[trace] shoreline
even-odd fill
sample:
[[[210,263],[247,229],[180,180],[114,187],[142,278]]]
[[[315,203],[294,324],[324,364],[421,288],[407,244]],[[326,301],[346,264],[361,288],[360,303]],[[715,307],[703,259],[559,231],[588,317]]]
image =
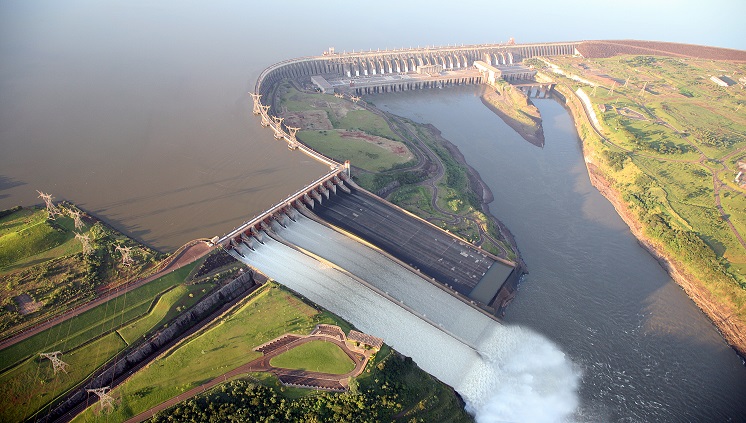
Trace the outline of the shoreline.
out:
[[[494,113],[505,123],[515,131],[526,141],[538,147],[543,148],[545,141],[541,116],[535,117],[527,115],[534,121],[534,125],[530,126],[513,118],[496,106],[490,99],[495,99],[495,103],[501,100],[496,99],[497,95],[493,90],[485,89],[480,94],[480,98],[483,104]],[[536,108],[528,97],[526,97],[527,104],[532,107]]]
[[[721,303],[713,299],[706,286],[698,279],[685,270],[684,265],[668,253],[659,245],[644,234],[644,227],[624,201],[620,192],[612,186],[599,167],[584,159],[586,169],[593,187],[611,203],[617,213],[629,228],[639,245],[658,261],[660,265],[674,281],[706,316],[721,335],[723,339],[746,364],[746,326],[737,322],[732,322],[729,317],[733,315],[729,305]],[[579,120],[585,115],[577,116],[575,109],[559,98],[555,98],[568,112],[572,118],[581,146],[584,158],[587,157],[589,147],[580,127]]]

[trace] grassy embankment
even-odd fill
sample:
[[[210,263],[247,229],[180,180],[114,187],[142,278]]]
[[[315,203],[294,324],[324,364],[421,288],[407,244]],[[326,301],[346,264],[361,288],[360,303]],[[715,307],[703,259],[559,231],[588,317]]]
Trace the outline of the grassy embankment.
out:
[[[279,104],[289,124],[306,128],[327,128],[299,131],[299,139],[323,154],[342,160],[349,159],[353,165],[368,172],[356,172],[355,178],[361,186],[375,193],[388,186],[395,186],[388,200],[415,214],[474,243],[491,252],[512,259],[516,257],[509,244],[502,241],[495,224],[482,212],[480,199],[471,190],[466,168],[453,157],[437,134],[423,126],[402,118],[392,121],[354,104],[348,100],[325,94],[311,94],[299,92],[288,85],[283,85],[278,91]],[[361,132],[370,137],[382,137],[392,140],[408,151],[427,148],[436,154],[444,169],[444,176],[434,182],[436,189],[435,208],[432,203],[434,188],[425,182],[428,176],[425,170],[417,168],[414,160],[401,161],[401,155],[367,142],[346,138],[339,135],[347,131]],[[489,238],[480,236],[480,226],[482,232],[489,234]],[[370,154],[369,148],[374,148],[376,153]],[[397,127],[397,131],[392,130],[391,125]],[[411,133],[417,134],[414,140]]]
[[[155,266],[159,257],[157,253],[141,245],[90,217],[83,216],[83,228],[75,230],[73,217],[59,216],[54,220],[47,220],[47,210],[35,208],[17,208],[1,213],[0,222],[0,276],[3,281],[3,289],[0,293],[0,336],[7,336],[94,298],[97,287],[114,286],[139,276]],[[132,247],[133,265],[123,266],[119,254],[114,251],[116,245]],[[81,242],[74,238],[76,231],[91,238],[93,253],[83,255]],[[78,210],[71,204],[60,204],[61,210]]]
[[[336,344],[319,340],[306,343],[294,348],[271,359],[270,365],[280,368],[303,370],[333,374],[344,374],[352,371],[355,367],[354,362]]]
[[[305,93],[297,91],[288,84],[279,86],[276,93],[288,125],[300,127],[297,138],[312,148],[340,162],[350,160],[354,165],[371,172],[387,170],[393,167],[404,165],[412,160],[412,155],[406,146],[382,118],[353,104],[347,100],[330,95]]]
[[[301,301],[285,289],[274,283],[269,283],[253,293],[236,309],[131,377],[111,393],[116,399],[115,409],[110,412],[102,412],[96,404],[73,420],[77,422],[110,421],[122,421],[181,393],[262,356],[252,349],[284,333],[308,334],[317,323],[337,324],[346,332],[350,329],[349,324],[328,312],[317,309]],[[445,421],[468,421],[468,417],[449,388],[418,369],[410,360],[404,360],[385,346],[371,362],[366,372],[353,383],[358,391],[364,390],[380,394],[374,402],[365,403],[372,408],[387,408],[387,417],[411,409],[411,416],[450,416]],[[266,386],[242,392],[240,397],[231,400],[253,404],[264,404],[265,395],[271,395],[274,400],[268,401],[261,409],[268,413],[273,407],[284,407],[294,403],[305,412],[336,407],[341,403],[357,397],[358,393],[344,394],[331,394],[310,390],[282,387],[273,375],[252,373],[245,377]],[[290,358],[284,367],[294,368],[321,365],[319,355],[304,353]],[[201,405],[198,398],[173,407],[178,410],[184,410],[196,405],[203,420],[208,418],[207,413],[218,413],[220,407]],[[352,364],[347,356],[339,357],[334,353],[337,362],[334,373],[343,373],[343,366]],[[212,391],[224,399],[223,393],[230,392],[234,384],[230,383]],[[280,421],[288,416],[284,412],[279,414]],[[161,415],[175,415],[173,409]],[[315,352],[316,343],[308,343]]]
[[[183,285],[185,279],[197,263],[182,268],[66,321],[0,351],[0,421],[21,421],[78,384],[108,360],[145,335],[175,317],[180,311],[193,305],[212,288],[213,283],[209,282],[191,285]],[[54,374],[50,361],[38,358],[40,352],[62,351],[61,359],[68,364],[67,373]]]
[[[603,141],[592,130],[573,91],[581,87],[588,95],[594,92],[587,85],[559,76],[561,93],[567,97],[584,145],[584,152],[592,178],[650,249],[666,258],[673,266],[672,274],[701,308],[710,316],[726,337],[742,354],[746,354],[746,248],[739,237],[746,237],[746,192],[734,183],[737,161],[746,159],[746,115],[740,108],[746,101],[746,92],[739,86],[719,87],[709,79],[709,75],[744,74],[746,65],[689,59],[631,56],[623,56],[607,59],[552,58],[552,62],[564,71],[608,88],[598,88],[590,97],[607,141]]]

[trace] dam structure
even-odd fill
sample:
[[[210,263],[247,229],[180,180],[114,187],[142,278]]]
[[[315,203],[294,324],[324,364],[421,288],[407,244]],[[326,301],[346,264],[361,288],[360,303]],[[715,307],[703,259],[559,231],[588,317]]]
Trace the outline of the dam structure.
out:
[[[520,63],[530,57],[577,54],[577,42],[534,44],[487,44],[336,53],[333,48],[319,56],[290,59],[270,66],[259,75],[253,94],[253,113],[259,117],[262,125],[271,129],[275,139],[284,141],[290,150],[299,150],[330,167],[328,173],[222,237],[212,239],[240,261],[257,266],[256,259],[271,243],[315,259],[321,265],[333,267],[382,296],[402,306],[422,320],[450,333],[456,333],[465,324],[452,325],[456,318],[415,300],[423,292],[452,298],[460,309],[467,307],[492,320],[503,311],[513,296],[523,269],[516,263],[496,256],[360,188],[351,178],[349,162],[339,163],[301,143],[295,136],[300,128],[287,126],[274,112],[274,91],[281,81],[294,80],[323,91],[356,99],[354,95],[466,84],[491,84],[499,77],[516,84],[529,82],[535,72]],[[390,267],[404,273],[390,277],[399,282],[396,287],[376,274],[390,273]],[[410,289],[423,283],[435,290]],[[363,254],[351,255],[360,246],[367,248]],[[324,235],[310,236],[308,227],[316,228],[312,231]],[[375,265],[366,257],[376,257]],[[536,91],[545,94],[550,87]],[[262,98],[272,100],[263,105]]]
[[[479,84],[486,83],[487,75],[475,68],[475,62],[481,62],[499,69],[504,79],[510,82],[526,82],[528,69],[520,63],[525,59],[536,57],[548,57],[562,55],[578,55],[577,47],[581,42],[558,42],[530,44],[490,44],[412,48],[340,53],[331,48],[322,55],[291,59],[270,66],[261,73],[255,87],[255,93],[268,98],[279,81],[286,79],[312,79],[321,92],[341,92],[357,95],[442,87],[452,85]]]

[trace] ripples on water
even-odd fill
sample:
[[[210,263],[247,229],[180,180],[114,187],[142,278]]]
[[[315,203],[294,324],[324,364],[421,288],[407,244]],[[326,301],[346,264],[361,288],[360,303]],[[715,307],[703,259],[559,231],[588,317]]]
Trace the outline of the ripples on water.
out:
[[[324,258],[393,297],[392,301],[334,267],[323,263],[269,238],[254,251],[245,250],[244,262],[259,269],[272,278],[352,323],[359,329],[383,339],[400,353],[411,357],[421,368],[454,388],[466,401],[468,410],[480,422],[511,421],[549,422],[560,421],[572,414],[577,405],[577,388],[581,377],[570,361],[558,347],[543,337],[527,329],[515,326],[503,326],[446,293],[377,252],[299,215],[296,223],[289,223],[287,230],[276,227],[281,236],[313,252],[321,252]],[[402,301],[413,311],[400,306]]]

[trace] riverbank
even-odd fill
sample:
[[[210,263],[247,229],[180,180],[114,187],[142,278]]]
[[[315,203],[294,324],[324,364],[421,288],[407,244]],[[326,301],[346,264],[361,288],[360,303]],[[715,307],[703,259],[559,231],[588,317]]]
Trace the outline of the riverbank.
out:
[[[721,286],[708,285],[702,277],[695,275],[690,265],[686,264],[661,242],[648,235],[649,228],[625,200],[625,196],[615,185],[608,169],[609,164],[600,158],[604,147],[604,141],[594,130],[575,94],[566,87],[559,85],[555,88],[560,92],[559,100],[569,111],[573,119],[576,130],[580,139],[587,170],[592,184],[612,205],[641,245],[657,260],[675,282],[679,285],[716,327],[726,341],[742,358],[746,360],[746,323],[738,313],[738,296],[738,292],[728,292]]]
[[[541,116],[539,111],[527,96],[516,88],[506,84],[502,88],[502,92],[488,86],[484,88],[480,95],[483,104],[497,115],[523,138],[530,143],[539,147],[543,147],[545,142]]]

